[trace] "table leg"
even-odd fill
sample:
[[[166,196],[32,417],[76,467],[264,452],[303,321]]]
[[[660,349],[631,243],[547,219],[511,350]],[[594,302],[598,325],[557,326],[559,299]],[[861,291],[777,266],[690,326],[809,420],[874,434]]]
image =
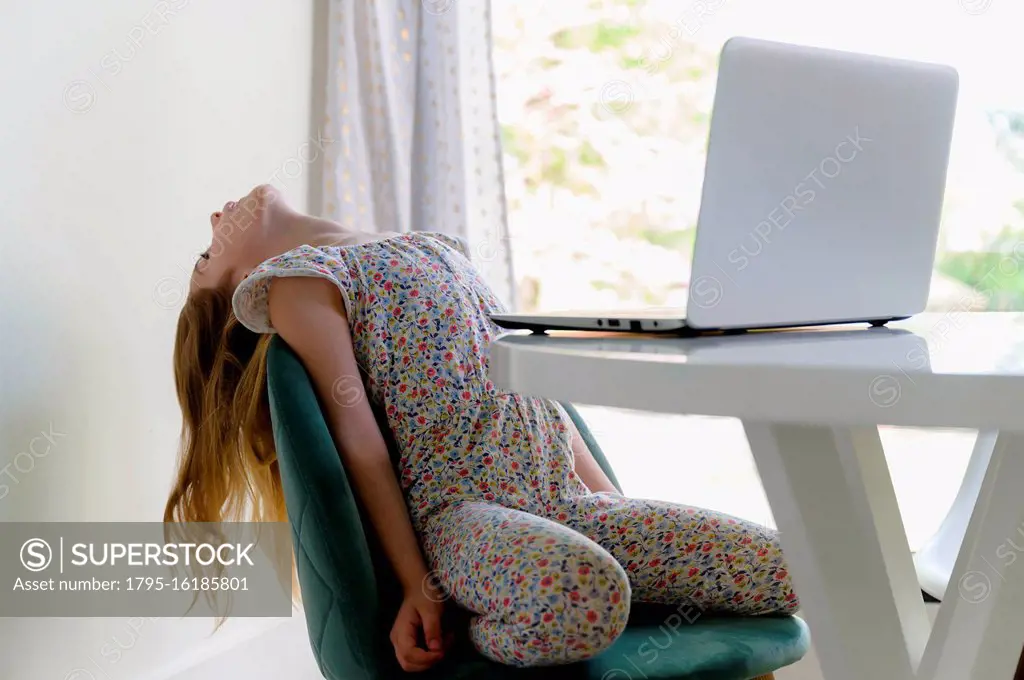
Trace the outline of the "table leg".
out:
[[[942,600],[949,583],[955,562],[964,538],[969,520],[976,503],[980,489],[994,449],[998,431],[983,430],[979,432],[962,482],[954,501],[936,533],[914,555],[919,581],[923,590],[937,599]]]
[[[953,572],[947,592],[939,611],[920,671],[921,680],[1008,680],[1014,676],[1024,640],[1024,563],[1015,565],[1024,551],[1024,433],[1002,432],[998,436]]]
[[[745,422],[744,426],[772,511],[781,532],[781,541],[801,603],[801,612],[810,626],[824,676],[829,680],[862,680],[867,677],[889,680],[912,680],[928,639],[929,625],[895,495],[876,427],[841,428]]]

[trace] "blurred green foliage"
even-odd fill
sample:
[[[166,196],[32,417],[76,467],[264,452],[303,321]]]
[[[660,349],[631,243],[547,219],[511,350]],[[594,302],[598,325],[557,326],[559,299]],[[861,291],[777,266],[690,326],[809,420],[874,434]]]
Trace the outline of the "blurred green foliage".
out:
[[[1024,231],[1005,228],[993,241],[988,250],[973,252],[948,252],[939,257],[936,268],[942,273],[971,287],[980,296],[987,298],[986,309],[992,311],[1024,310]]]
[[[652,244],[673,250],[681,250],[687,252],[692,252],[696,230],[694,227],[677,230],[662,230],[649,228],[640,231],[638,235],[643,239]]]
[[[601,21],[594,23],[560,30],[551,36],[553,44],[560,49],[577,49],[584,48],[595,53],[611,49],[617,49],[622,47],[632,38],[639,34],[639,29],[634,26],[615,24],[609,22]]]
[[[623,242],[642,243],[689,256],[695,243],[695,216],[672,210],[675,197],[644,184],[640,174],[623,168],[621,148],[628,145],[642,161],[705,152],[718,54],[693,40],[669,38],[666,27],[637,10],[646,0],[592,0],[571,25],[550,24],[536,37],[542,51],[529,58],[532,77],[516,126],[502,125],[501,138],[505,153],[513,160],[524,190],[509,209],[534,200],[558,202],[559,192],[610,204],[606,214],[596,219],[594,228],[608,231]],[[1021,215],[986,244],[983,252],[950,252],[939,246],[935,270],[975,291],[963,293],[991,310],[1024,310],[1024,203],[1017,206]],[[994,111],[988,115],[998,146],[1010,163],[1024,175],[1024,112]],[[595,291],[615,290],[624,299],[643,299],[659,305],[664,291],[647,290],[646,278],[611,272],[590,283]],[[601,101],[600,77],[587,73],[580,93],[574,89],[581,65],[604,64],[609,83],[627,84],[615,92],[619,98]],[[511,39],[495,48],[514,53],[517,43]],[[600,129],[585,128],[586,117],[605,123]],[[680,175],[695,186],[694,170],[687,167]],[[589,257],[577,253],[574,258],[580,261]],[[629,191],[629,200],[621,200],[624,191]],[[539,282],[531,293],[539,295]]]

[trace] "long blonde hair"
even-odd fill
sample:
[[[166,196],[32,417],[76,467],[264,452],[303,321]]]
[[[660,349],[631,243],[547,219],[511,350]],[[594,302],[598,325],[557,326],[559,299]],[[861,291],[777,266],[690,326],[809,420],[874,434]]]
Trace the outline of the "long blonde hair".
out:
[[[173,355],[174,377],[183,421],[177,474],[164,511],[164,526],[181,528],[185,523],[210,522],[287,522],[287,511],[272,429],[267,388],[267,353],[271,336],[253,333],[241,324],[232,311],[230,290],[204,289],[190,294],[179,316]],[[281,544],[281,534],[276,534],[277,541],[266,550],[283,586],[289,590],[294,604],[301,600],[290,544]],[[207,601],[219,612],[218,629],[228,615],[214,591],[205,593]],[[183,532],[165,529],[165,536]]]
[[[174,377],[183,419],[179,464],[176,480],[165,507],[164,522],[287,521],[287,514],[272,432],[266,381],[266,359],[270,336],[253,333],[242,325],[232,312],[230,291],[204,288],[189,295],[179,317],[174,352]]]

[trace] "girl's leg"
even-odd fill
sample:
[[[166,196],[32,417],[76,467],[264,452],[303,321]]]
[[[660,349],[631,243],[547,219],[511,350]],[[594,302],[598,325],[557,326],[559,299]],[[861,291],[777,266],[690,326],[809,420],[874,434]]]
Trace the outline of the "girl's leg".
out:
[[[477,614],[470,626],[471,638],[480,652],[496,661],[519,666],[548,665],[576,661],[592,656],[612,643],[625,628],[629,610],[630,584],[620,564],[596,543],[558,523],[519,511],[484,502],[461,502],[439,512],[427,521],[421,536],[430,566],[442,591],[461,606]]]
[[[744,614],[793,613],[799,606],[775,531],[747,521],[709,510],[650,500],[631,499],[603,493],[577,497],[552,517],[592,539],[610,552],[626,569],[636,601],[672,604],[687,603],[704,610],[726,611]]]

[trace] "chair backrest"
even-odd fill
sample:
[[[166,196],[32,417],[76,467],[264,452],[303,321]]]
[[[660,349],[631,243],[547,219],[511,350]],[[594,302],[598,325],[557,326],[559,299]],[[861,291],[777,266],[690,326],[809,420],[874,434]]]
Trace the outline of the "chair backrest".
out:
[[[268,388],[275,443],[291,527],[304,612],[314,655],[324,676],[330,680],[373,680],[380,677],[398,677],[400,673],[387,637],[402,592],[370,524],[365,519],[354,490],[347,477],[308,374],[298,358],[280,337],[274,336],[268,352]],[[570,404],[563,404],[606,474],[619,487],[608,462],[577,411]],[[375,407],[375,413],[394,460],[397,452],[382,410]]]

